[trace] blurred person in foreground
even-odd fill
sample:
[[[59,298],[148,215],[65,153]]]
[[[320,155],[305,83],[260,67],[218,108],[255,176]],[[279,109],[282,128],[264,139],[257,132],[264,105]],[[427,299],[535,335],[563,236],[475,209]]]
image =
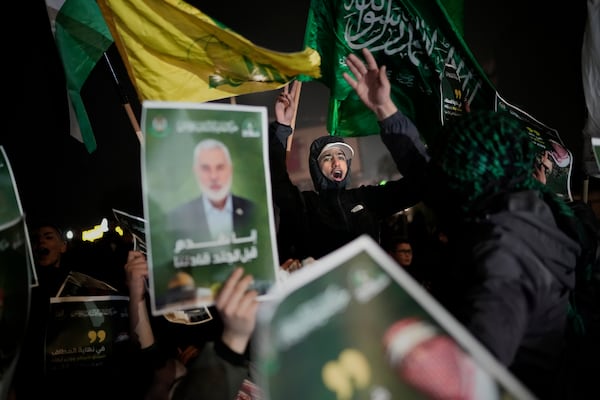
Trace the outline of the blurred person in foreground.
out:
[[[434,212],[440,228],[446,233],[453,257],[440,266],[433,292],[440,302],[463,323],[472,334],[535,395],[541,399],[564,398],[564,380],[561,365],[564,358],[565,335],[570,294],[575,282],[575,264],[580,251],[575,230],[573,213],[566,203],[533,177],[531,173],[536,151],[522,123],[507,112],[473,111],[445,125],[439,140],[432,149],[425,202]]]

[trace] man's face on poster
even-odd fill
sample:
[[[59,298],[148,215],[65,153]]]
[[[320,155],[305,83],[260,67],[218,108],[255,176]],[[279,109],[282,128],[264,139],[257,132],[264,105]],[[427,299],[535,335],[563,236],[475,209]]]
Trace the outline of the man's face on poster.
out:
[[[218,148],[213,148],[209,149],[205,149],[199,152],[194,167],[194,171],[200,188],[203,194],[208,197],[211,201],[215,202],[223,200],[230,192],[232,181],[233,167],[223,150]]]

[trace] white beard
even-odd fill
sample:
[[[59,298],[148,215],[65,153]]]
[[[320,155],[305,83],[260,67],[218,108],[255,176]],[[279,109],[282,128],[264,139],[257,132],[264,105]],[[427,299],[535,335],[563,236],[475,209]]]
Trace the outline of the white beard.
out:
[[[217,190],[213,190],[206,187],[202,187],[201,189],[204,194],[209,200],[213,202],[217,202],[222,200],[227,197],[230,192],[231,186],[231,178],[221,189]]]

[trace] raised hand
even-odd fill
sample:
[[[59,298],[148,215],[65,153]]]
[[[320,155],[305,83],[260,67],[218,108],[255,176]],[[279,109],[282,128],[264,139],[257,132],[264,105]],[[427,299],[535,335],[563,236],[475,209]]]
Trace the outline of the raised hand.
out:
[[[397,109],[391,98],[391,88],[389,80],[386,74],[386,66],[379,67],[371,52],[367,48],[363,48],[362,51],[365,61],[361,61],[356,55],[350,54],[346,59],[347,64],[354,77],[346,73],[343,74],[344,79],[356,92],[363,103],[376,114],[379,120],[385,119],[397,111]]]
[[[148,265],[144,254],[138,251],[129,251],[126,264],[124,266],[126,274],[126,283],[129,289],[130,301],[144,301],[144,297],[146,292],[146,281],[148,277]]]
[[[154,337],[149,320],[149,315],[145,305],[146,281],[148,277],[148,266],[146,258],[144,254],[138,251],[129,251],[126,264],[124,266],[126,274],[126,281],[129,291],[129,306],[130,326],[133,340],[138,342],[142,349],[149,347],[154,343]]]
[[[297,81],[293,81],[291,91],[287,84],[276,100],[275,108],[276,121],[284,125],[291,125],[296,111],[296,99],[299,94],[301,83]]]
[[[218,294],[215,300],[215,305],[221,316],[224,324],[224,329],[222,337],[223,342],[232,350],[240,354],[244,353],[256,325],[256,316],[259,303],[257,300],[258,293],[254,290],[248,290],[253,281],[252,275],[244,275],[244,271],[242,267],[236,268],[225,282]]]

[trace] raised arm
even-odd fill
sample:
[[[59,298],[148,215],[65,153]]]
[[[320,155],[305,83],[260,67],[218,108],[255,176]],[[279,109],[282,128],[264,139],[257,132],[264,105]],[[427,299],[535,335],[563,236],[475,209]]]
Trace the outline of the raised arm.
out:
[[[153,345],[155,340],[152,330],[145,300],[146,290],[146,281],[148,277],[148,266],[146,258],[143,253],[136,251],[129,251],[127,261],[124,267],[126,274],[126,282],[129,289],[129,304],[130,326],[133,340],[137,342],[142,350]]]
[[[400,172],[405,176],[409,174],[418,175],[429,158],[425,145],[421,139],[419,131],[410,119],[398,110],[391,97],[391,88],[385,66],[378,66],[376,60],[367,48],[363,48],[362,51],[365,61],[360,60],[355,54],[350,54],[346,59],[347,64],[354,77],[344,72],[344,78],[355,91],[363,103],[376,114],[381,128],[381,136],[382,140],[390,152]]]
[[[257,291],[248,289],[253,281],[252,275],[244,275],[244,270],[238,267],[231,274],[219,292],[215,301],[215,305],[223,321],[224,329],[220,341],[207,343],[196,358],[187,365],[187,374],[180,380],[173,393],[173,400],[185,400],[200,399],[209,400],[242,398],[237,396],[244,382],[249,376],[249,361],[245,354],[256,324],[256,316],[258,308]]]
[[[342,74],[344,78],[350,86],[354,89],[361,100],[365,105],[375,113],[379,121],[384,120],[398,111],[391,98],[391,87],[386,72],[386,66],[379,67],[371,52],[367,48],[363,48],[362,52],[366,62],[361,61],[356,55],[351,54],[347,57],[346,62],[354,77],[346,73]]]
[[[287,147],[287,143],[288,137],[292,134],[293,130],[292,124],[296,110],[296,99],[299,94],[300,86],[300,82],[294,81],[291,88],[287,84],[280,93],[276,100],[274,109],[277,123],[273,128],[275,135],[280,143],[285,147]]]
[[[256,316],[259,304],[257,300],[258,294],[256,290],[248,290],[253,281],[253,277],[249,275],[244,276],[244,272],[243,268],[238,267],[231,274],[218,294],[215,302],[216,307],[222,318],[224,325],[222,340],[230,349],[242,355],[245,351],[255,327],[256,323]]]

